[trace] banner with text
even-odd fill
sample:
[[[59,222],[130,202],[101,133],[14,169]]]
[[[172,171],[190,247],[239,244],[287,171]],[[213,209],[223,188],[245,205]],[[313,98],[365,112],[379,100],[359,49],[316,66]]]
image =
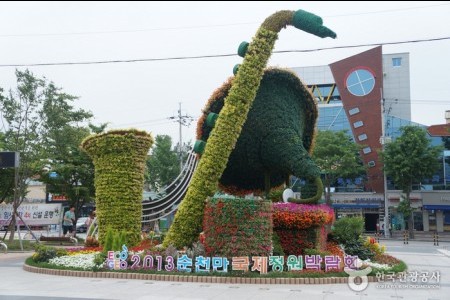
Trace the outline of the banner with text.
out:
[[[18,213],[27,225],[45,225],[60,224],[62,216],[62,204],[21,204],[18,209]],[[13,210],[13,206],[10,204],[2,204],[0,207],[0,225],[4,226],[10,223]],[[20,218],[16,218],[18,225],[25,225]]]

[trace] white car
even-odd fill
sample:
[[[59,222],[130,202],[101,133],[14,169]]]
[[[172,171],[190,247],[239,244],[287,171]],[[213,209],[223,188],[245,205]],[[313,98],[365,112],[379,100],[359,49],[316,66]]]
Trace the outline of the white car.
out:
[[[76,225],[76,232],[78,232],[82,233],[87,231],[87,227],[85,223],[88,218],[89,217],[82,217],[78,219]]]

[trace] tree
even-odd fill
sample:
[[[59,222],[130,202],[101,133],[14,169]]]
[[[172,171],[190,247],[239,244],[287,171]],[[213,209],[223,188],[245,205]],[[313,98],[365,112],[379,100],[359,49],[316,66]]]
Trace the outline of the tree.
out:
[[[39,179],[42,168],[50,162],[57,163],[70,154],[67,150],[80,138],[79,129],[83,123],[93,115],[81,109],[76,110],[69,104],[78,98],[77,97],[65,94],[51,82],[45,79],[38,78],[28,70],[22,71],[16,70],[17,84],[17,90],[12,90],[6,95],[0,89],[0,110],[6,125],[2,143],[5,150],[20,152],[20,166],[16,169],[15,182],[12,188],[13,194],[12,199],[4,198],[13,203],[13,214],[9,229],[11,231],[10,240],[14,239],[14,227],[16,223],[16,211],[25,198],[27,191],[27,181],[31,178]],[[4,193],[11,193],[11,189],[5,187]]]
[[[392,178],[396,186],[400,188],[404,194],[403,203],[399,206],[408,220],[409,237],[414,239],[413,226],[413,215],[411,206],[410,195],[414,183],[419,183],[424,179],[431,176],[439,169],[440,165],[439,157],[442,150],[440,147],[435,147],[431,146],[431,142],[427,137],[426,131],[419,127],[413,126],[407,126],[401,128],[402,135],[394,141],[386,145],[384,150],[381,154],[386,174]]]
[[[0,204],[8,200],[8,199],[11,200],[14,194],[14,179],[15,173],[13,168],[0,168]],[[5,149],[5,136],[1,131],[0,133],[0,151],[4,151]],[[0,94],[2,90],[0,87]]]
[[[91,158],[83,151],[78,146],[84,138],[90,134],[87,130],[79,130],[85,133],[79,135],[79,139],[74,141],[72,145],[66,145],[67,156],[62,156],[57,160],[52,160],[48,162],[47,166],[49,170],[45,168],[42,169],[40,180],[46,184],[47,193],[58,194],[64,195],[68,200],[70,206],[75,206],[76,216],[78,219],[82,207],[86,204],[93,201],[95,193],[94,180],[94,167]],[[50,173],[57,173],[55,178],[50,176]]]
[[[147,168],[146,181],[153,189],[157,189],[166,185],[173,181],[180,172],[180,168],[179,164],[178,155],[176,151],[172,149],[172,141],[170,136],[164,135],[157,135],[155,141],[155,145],[152,150],[152,154],[149,157],[147,161]]]
[[[360,176],[366,171],[359,155],[360,146],[357,145],[345,131],[318,131],[313,154],[313,159],[320,168],[322,172],[326,189],[325,194],[326,203],[331,206],[331,199],[330,190],[331,186],[339,177],[346,178],[354,178]]]

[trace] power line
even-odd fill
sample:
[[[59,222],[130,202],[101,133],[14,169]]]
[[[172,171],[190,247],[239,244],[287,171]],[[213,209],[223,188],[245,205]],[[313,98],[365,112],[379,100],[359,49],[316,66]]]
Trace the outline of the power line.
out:
[[[434,7],[450,5],[450,3],[446,3],[431,5],[412,7],[403,8],[384,10],[367,12],[355,13],[336,15],[324,16],[324,18],[340,17],[353,16],[362,15],[375,14],[393,12],[404,11],[418,9]]]
[[[178,60],[200,59],[211,58],[216,58],[236,56],[238,54],[218,54],[216,55],[183,56],[178,57],[156,58],[133,59],[119,60],[105,60],[97,61],[75,62],[67,62],[45,63],[14,64],[0,64],[0,67],[23,67],[46,66],[76,65],[110,64],[115,63],[123,63],[148,62]],[[321,51],[328,50],[342,49],[374,46],[393,45],[412,43],[431,42],[449,40],[450,37],[441,37],[435,38],[413,40],[392,42],[373,43],[342,46],[325,47],[321,48],[298,50],[286,50],[274,51],[273,53],[281,54],[286,53],[304,53]]]
[[[149,32],[155,31],[178,30],[187,30],[208,28],[223,27],[250,25],[260,24],[260,22],[244,22],[221,24],[189,26],[177,27],[169,27],[149,28],[143,29],[121,30],[89,31],[73,32],[51,33],[34,33],[12,34],[0,34],[0,38],[9,37],[38,37],[61,36],[72,36],[87,35],[110,34],[115,34]],[[376,14],[411,10],[435,7],[444,6],[450,5],[450,3],[445,3],[412,7],[400,8],[365,12],[323,16],[323,18],[328,18],[343,17]]]
[[[152,123],[156,122],[167,121],[163,123],[167,123],[169,122],[168,119],[170,118],[162,118],[160,119],[144,120],[144,121],[128,123],[120,124],[116,125],[119,126],[125,126],[136,125]]]
[[[258,22],[244,22],[242,23],[216,24],[217,25],[205,25],[193,26],[173,27],[151,28],[146,29],[124,30],[103,31],[81,32],[75,32],[53,33],[35,33],[13,34],[1,34],[0,38],[7,37],[38,37],[42,36],[46,37],[51,36],[59,36],[82,35],[110,34],[121,33],[130,33],[149,32],[154,31],[177,30],[187,30],[196,29],[217,27],[240,26],[245,25],[258,24]]]

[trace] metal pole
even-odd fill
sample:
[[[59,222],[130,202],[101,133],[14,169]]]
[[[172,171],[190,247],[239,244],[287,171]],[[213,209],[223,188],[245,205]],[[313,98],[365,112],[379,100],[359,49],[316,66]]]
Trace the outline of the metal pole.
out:
[[[444,189],[446,189],[446,169],[445,156],[446,152],[444,149],[443,154],[443,173],[444,185]]]
[[[181,107],[181,102],[179,102],[178,118],[179,126],[179,150],[180,168],[180,172],[182,169],[183,164],[182,159],[182,124]]]
[[[385,171],[383,165],[383,169],[384,201],[385,212],[384,221],[384,234],[386,238],[389,238],[389,229],[388,231],[389,225],[389,205],[387,195],[387,180]],[[384,115],[385,111],[385,101],[384,101],[382,89],[380,89],[381,99],[381,114],[382,136],[381,140],[382,144],[382,151],[386,150],[385,149],[386,138],[385,135],[385,119]]]

